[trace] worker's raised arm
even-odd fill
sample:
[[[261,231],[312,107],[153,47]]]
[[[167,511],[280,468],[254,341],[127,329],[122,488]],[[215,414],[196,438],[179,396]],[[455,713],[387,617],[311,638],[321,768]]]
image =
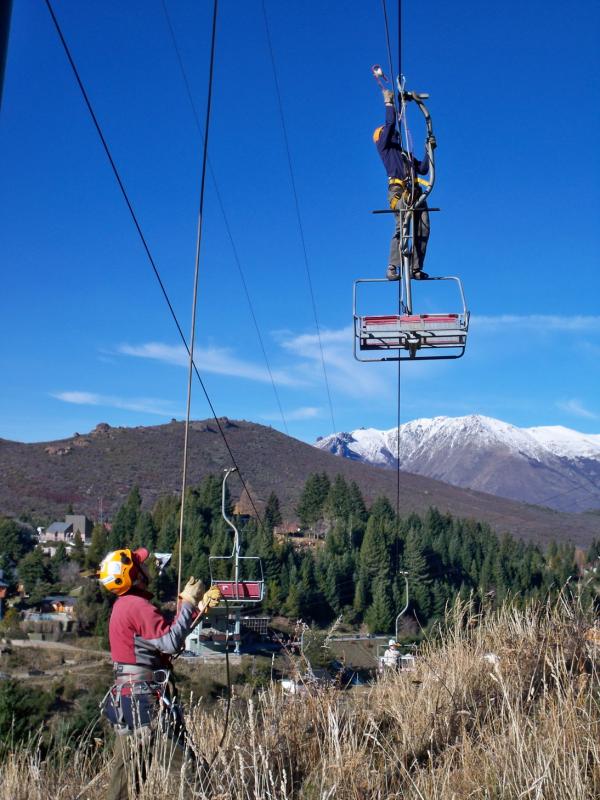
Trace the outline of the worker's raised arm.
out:
[[[393,93],[389,90],[383,90],[386,111],[385,116],[385,123],[382,128],[377,141],[377,145],[379,149],[389,147],[393,141],[396,133],[396,112],[393,103]]]

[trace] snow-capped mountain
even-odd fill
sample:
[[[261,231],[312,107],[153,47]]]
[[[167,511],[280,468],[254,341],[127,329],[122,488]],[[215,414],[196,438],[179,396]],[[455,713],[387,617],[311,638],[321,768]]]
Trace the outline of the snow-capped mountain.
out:
[[[523,501],[548,506],[565,511],[581,511],[600,508],[600,434],[584,434],[561,426],[520,428],[490,417],[472,415],[458,418],[444,417],[414,420],[400,426],[399,461],[403,470],[431,477],[445,482]],[[338,455],[375,465],[396,468],[398,452],[397,428],[383,431],[371,428],[362,428],[352,432],[334,434],[318,439],[316,446]]]

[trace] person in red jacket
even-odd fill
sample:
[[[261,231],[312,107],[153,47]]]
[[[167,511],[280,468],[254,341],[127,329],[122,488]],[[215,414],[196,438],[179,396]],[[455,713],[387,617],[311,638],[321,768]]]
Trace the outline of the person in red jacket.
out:
[[[150,551],[142,547],[132,551],[125,548],[109,553],[101,563],[98,576],[102,585],[117,596],[109,622],[109,638],[111,654],[114,664],[115,680],[103,702],[103,713],[112,724],[116,735],[114,764],[105,800],[129,800],[128,784],[132,782],[138,792],[156,745],[156,733],[162,732],[169,743],[167,750],[168,768],[176,776],[192,773],[186,779],[190,791],[199,772],[194,752],[186,732],[180,707],[177,702],[171,674],[172,658],[183,649],[186,637],[198,617],[219,603],[220,593],[216,586],[205,592],[202,582],[191,576],[181,593],[178,614],[171,624],[151,602],[152,594],[148,591],[149,575],[146,564]]]

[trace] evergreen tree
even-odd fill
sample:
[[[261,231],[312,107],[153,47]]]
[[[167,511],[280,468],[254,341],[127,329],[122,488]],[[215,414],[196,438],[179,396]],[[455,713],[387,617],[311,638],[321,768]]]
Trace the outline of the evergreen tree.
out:
[[[131,547],[136,548],[142,546],[146,546],[150,551],[155,549],[157,533],[151,512],[141,512],[138,517],[131,541]]]
[[[7,569],[12,565],[17,564],[27,553],[32,551],[35,546],[35,542],[32,534],[30,530],[16,523],[15,521],[4,518],[0,518],[0,568]]]
[[[360,572],[366,582],[372,582],[379,577],[388,579],[391,571],[390,555],[386,541],[386,524],[387,516],[379,516],[371,515],[368,521],[366,531],[360,551],[359,566]]]
[[[141,497],[138,486],[134,486],[130,492],[125,502],[116,514],[108,540],[109,550],[115,550],[121,547],[125,547],[129,546],[133,539],[134,533],[140,513],[141,507]]]
[[[41,548],[37,547],[21,559],[18,565],[18,575],[20,580],[23,584],[26,592],[31,593],[38,582],[47,582],[50,575],[45,557]]]
[[[69,562],[69,558],[66,547],[65,542],[59,542],[54,553],[54,554],[50,560],[49,570],[48,574],[53,584],[59,584],[61,579],[60,573],[62,568]]]
[[[87,568],[96,569],[108,551],[108,534],[103,524],[98,523],[92,528],[92,533],[90,546],[86,553],[85,564]]]
[[[389,581],[379,577],[375,584],[373,595],[373,602],[367,611],[365,616],[365,620],[371,633],[384,633],[392,631],[395,619],[393,611]]]
[[[322,518],[324,504],[330,489],[330,482],[328,476],[324,473],[316,473],[309,476],[299,500],[296,511],[303,526],[307,528],[313,525]]]
[[[345,523],[350,518],[351,510],[351,497],[349,488],[343,476],[338,474],[331,485],[326,499],[324,505],[324,511],[328,518],[334,521],[341,521]]]
[[[267,501],[264,513],[264,524],[268,531],[273,532],[274,528],[282,523],[282,518],[278,496],[273,492],[271,492]]]
[[[356,612],[360,614],[364,613],[368,605],[369,599],[369,594],[366,587],[366,582],[362,577],[357,581],[354,594],[353,607]]]
[[[422,622],[426,622],[429,617],[431,609],[431,581],[427,562],[421,542],[420,532],[411,527],[408,533],[405,545],[404,560],[405,568],[408,573],[410,605],[414,610]]]
[[[86,556],[85,551],[85,547],[80,533],[77,531],[75,535],[71,549],[70,556],[71,560],[83,567]]]

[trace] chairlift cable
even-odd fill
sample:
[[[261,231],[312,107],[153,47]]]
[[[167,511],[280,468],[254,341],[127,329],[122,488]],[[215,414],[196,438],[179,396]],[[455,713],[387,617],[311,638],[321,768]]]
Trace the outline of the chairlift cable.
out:
[[[199,273],[204,213],[205,185],[212,99],[218,7],[218,0],[214,0],[213,6],[207,100],[205,115],[205,133],[202,151],[202,163],[199,200],[192,300],[191,323],[186,408],[186,414],[184,440],[179,531],[177,596],[179,597],[181,587],[183,536],[185,500],[187,478],[189,431],[190,423],[196,324]]]
[[[382,4],[387,52],[392,86],[394,106],[400,142],[402,142],[402,119],[406,123],[403,93],[402,74],[402,9],[401,0],[398,0],[398,80],[399,86],[394,87],[394,72],[390,36],[389,23],[387,11],[387,0],[382,0]],[[397,429],[396,458],[397,462],[396,471],[396,521],[397,529],[394,544],[394,557],[395,567],[398,568],[398,536],[400,528],[400,456],[401,452],[400,439],[401,409],[401,360],[398,358],[397,377]],[[399,314],[402,314],[402,288],[403,280],[398,280]],[[399,242],[401,263],[404,259],[402,252],[403,227],[401,230],[401,237]],[[398,91],[400,110],[396,102],[397,89]]]
[[[287,131],[280,88],[266,7],[266,0],[262,0],[262,8],[268,47],[273,74],[278,107],[286,153],[291,185],[302,249],[313,314],[318,341],[323,374],[332,425],[332,432],[336,433],[336,428],[332,401],[324,354],[323,346],[309,261],[294,173],[291,153]]]
[[[83,98],[110,165],[114,176],[126,204],[150,265],[159,285],[162,294],[178,332],[181,341],[189,356],[190,351],[186,338],[166,289],[159,270],[150,249],[111,152],[80,75],[59,23],[52,6],[51,0],[45,0],[45,2]],[[238,466],[234,455],[195,361],[193,361],[193,368],[213,417],[215,423],[233,465]],[[260,526],[264,525],[262,518],[258,511],[241,472],[238,467],[238,472],[242,485],[248,496],[249,500]]]
[[[222,217],[243,288],[264,360],[283,425],[286,434],[289,435],[289,430],[280,397],[276,385],[261,331],[258,322],[244,272],[229,222],[220,190],[216,179],[216,175],[211,163],[210,157],[208,157],[208,169],[212,180],[216,198]],[[165,0],[161,0],[162,7],[182,78],[195,122],[199,134],[202,140],[204,135],[197,112],[188,78]]]

